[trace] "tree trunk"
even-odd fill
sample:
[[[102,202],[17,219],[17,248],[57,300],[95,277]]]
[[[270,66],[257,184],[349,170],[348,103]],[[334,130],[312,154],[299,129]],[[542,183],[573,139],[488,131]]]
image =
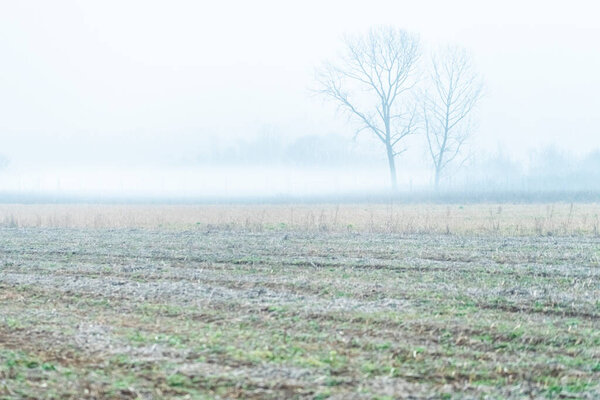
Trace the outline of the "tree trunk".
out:
[[[392,144],[386,144],[388,161],[389,166],[391,183],[392,191],[395,192],[397,191],[397,180],[395,162],[395,158],[393,149],[391,145]]]
[[[446,127],[444,139],[442,146],[440,150],[439,156],[435,165],[435,181],[434,183],[435,187],[435,191],[438,192],[439,190],[439,183],[442,171],[443,165],[443,158],[446,152],[446,146],[448,135],[448,130]]]

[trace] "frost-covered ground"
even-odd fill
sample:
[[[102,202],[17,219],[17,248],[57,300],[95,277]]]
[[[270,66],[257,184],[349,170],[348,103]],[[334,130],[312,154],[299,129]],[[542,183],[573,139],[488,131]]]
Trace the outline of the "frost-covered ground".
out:
[[[143,230],[133,229],[0,228],[0,399],[50,398],[145,398],[318,398],[596,398],[600,395],[600,243],[594,235],[552,236],[459,235],[326,232],[287,229],[254,231],[205,226],[194,229]]]

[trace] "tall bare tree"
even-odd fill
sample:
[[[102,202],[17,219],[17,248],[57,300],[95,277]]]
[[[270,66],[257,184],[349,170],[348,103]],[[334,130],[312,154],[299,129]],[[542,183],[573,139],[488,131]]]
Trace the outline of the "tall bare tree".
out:
[[[429,153],[434,167],[434,179],[435,189],[438,190],[441,177],[448,165],[457,160],[463,149],[464,144],[472,133],[471,114],[473,109],[481,98],[483,86],[482,80],[479,75],[474,69],[470,58],[466,51],[458,47],[445,47],[432,57],[429,88],[423,92],[422,115]]]
[[[416,69],[420,54],[419,38],[402,30],[391,27],[378,27],[370,30],[365,36],[346,36],[345,41],[345,52],[337,64],[326,64],[317,74],[319,92],[332,99],[359,124],[357,132],[368,131],[384,144],[389,167],[392,190],[396,190],[397,185],[395,157],[404,151],[399,145],[404,138],[415,132],[417,110],[409,95],[416,83]]]

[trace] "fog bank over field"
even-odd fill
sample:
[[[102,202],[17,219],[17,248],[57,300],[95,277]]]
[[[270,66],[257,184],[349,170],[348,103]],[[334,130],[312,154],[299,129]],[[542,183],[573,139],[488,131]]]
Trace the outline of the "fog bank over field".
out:
[[[43,193],[52,195],[93,196],[112,198],[117,197],[153,197],[182,199],[189,198],[226,197],[271,197],[284,195],[307,196],[335,195],[356,192],[380,192],[387,188],[387,176],[381,174],[378,180],[373,170],[356,169],[351,171],[338,169],[277,167],[279,168],[254,166],[250,167],[240,167],[222,166],[185,168],[169,167],[136,167],[120,169],[108,168],[101,169],[57,170],[22,172],[4,178],[4,188],[10,192]]]
[[[8,160],[0,172],[0,193],[48,195],[57,197],[122,198],[204,199],[209,198],[272,198],[280,196],[312,197],[356,195],[381,195],[389,190],[389,179],[386,173],[386,160],[376,144],[363,138],[355,139],[338,135],[307,135],[287,139],[271,131],[235,141],[212,138],[203,141],[197,140],[197,146],[178,151],[174,143],[140,145],[145,151],[130,153],[120,147],[109,153],[97,152],[93,146],[63,159],[56,159],[52,153],[35,159]],[[600,192],[600,150],[592,150],[580,156],[564,151],[554,145],[530,152],[521,160],[500,147],[491,152],[470,152],[462,164],[450,170],[440,192],[540,192],[575,191]],[[423,150],[404,153],[397,165],[399,192],[404,195],[417,194],[432,191],[433,173],[422,157]]]
[[[82,164],[75,168],[69,165],[47,165],[43,168],[33,165],[11,165],[0,173],[1,190],[6,193],[32,195],[47,195],[65,199],[82,197],[101,200],[114,199],[146,199],[185,200],[219,198],[223,199],[296,197],[301,198],[342,198],[346,196],[364,198],[376,197],[388,193],[389,178],[385,173],[385,161],[379,157],[358,153],[363,158],[352,159],[353,153],[328,158],[284,159],[286,152],[280,153],[271,148],[274,162],[258,161],[248,154],[227,151],[225,155],[216,153],[207,158],[184,164],[156,164],[128,165],[124,163],[109,166],[90,164]],[[600,151],[594,151],[583,157],[576,157],[549,147],[532,154],[526,163],[511,158],[501,151],[485,155],[474,155],[462,168],[456,169],[438,194],[502,192],[535,193],[541,194],[553,192],[575,192],[600,193]],[[398,169],[399,195],[410,198],[431,192],[432,176],[426,166],[416,161],[411,165],[401,164]],[[569,200],[569,195],[552,198]]]

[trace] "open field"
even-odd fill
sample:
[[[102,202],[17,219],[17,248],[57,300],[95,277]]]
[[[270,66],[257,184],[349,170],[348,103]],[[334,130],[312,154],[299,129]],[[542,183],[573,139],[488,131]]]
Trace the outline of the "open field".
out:
[[[398,207],[398,216],[411,217],[413,232],[400,222],[395,230],[385,222],[386,206],[366,206],[364,214],[352,214],[350,208],[331,206],[264,207],[263,216],[247,208],[197,207],[187,214],[179,207],[145,208],[106,206],[36,206],[1,206],[5,226],[0,229],[0,399],[46,399],[295,398],[317,399],[466,398],[600,398],[600,242],[593,227],[598,205],[550,206],[414,206]],[[311,212],[318,222],[302,226],[303,218]],[[536,218],[546,218],[542,230],[536,230]],[[326,217],[319,226],[318,214],[325,209]],[[446,222],[435,221],[449,209]],[[429,212],[428,223],[416,226]],[[245,225],[244,218],[258,218]]]

